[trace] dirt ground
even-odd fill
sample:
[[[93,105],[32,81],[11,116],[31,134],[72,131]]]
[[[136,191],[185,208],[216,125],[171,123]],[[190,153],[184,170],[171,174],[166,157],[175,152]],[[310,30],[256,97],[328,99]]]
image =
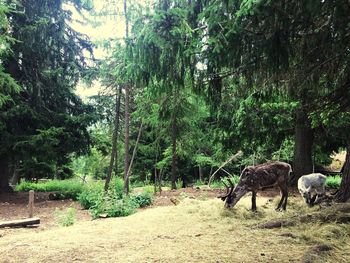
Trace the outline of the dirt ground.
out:
[[[78,202],[71,200],[50,200],[49,197],[50,193],[36,192],[35,195],[35,202],[34,217],[39,217],[41,221],[40,226],[31,228],[30,231],[38,232],[53,228],[60,227],[56,221],[55,214],[55,210],[64,210],[70,207],[76,208],[76,221],[80,222],[85,221],[92,221],[91,217],[88,211],[81,208]],[[204,200],[209,199],[213,199],[223,193],[223,190],[215,189],[211,189],[204,187],[199,188],[193,187],[194,188],[189,188],[173,190],[166,190],[159,194],[158,192],[152,206],[145,209],[161,206],[173,206],[176,202],[186,198]],[[19,193],[7,194],[0,194],[0,222],[3,221],[14,220],[27,218],[29,213],[28,206],[28,193],[24,192]],[[280,195],[277,190],[272,188],[259,193],[260,196],[269,197],[274,197]],[[19,229],[14,229],[8,228],[6,229],[0,229],[0,235],[2,235],[19,232]],[[290,196],[297,196],[298,194],[296,189],[290,189]]]
[[[312,224],[300,227],[262,230],[255,227],[260,221],[290,216],[297,211],[306,211],[305,205],[301,201],[295,190],[291,191],[287,213],[276,213],[274,208],[279,198],[273,197],[278,193],[274,190],[263,191],[257,197],[258,213],[252,213],[249,209],[251,204],[249,195],[241,200],[234,212],[227,212],[223,207],[222,201],[215,198],[221,191],[204,189],[189,188],[172,191],[164,191],[161,196],[157,197],[153,206],[128,217],[92,220],[87,211],[81,210],[75,201],[48,201],[48,194],[37,194],[35,215],[41,218],[41,226],[34,228],[0,229],[0,262],[8,263],[17,262],[215,262],[350,262],[350,229],[346,226],[322,227]],[[27,215],[28,193],[20,193],[9,196],[0,196],[0,220],[18,219]],[[73,226],[61,227],[55,222],[54,209],[63,209],[74,206],[77,210],[77,221]],[[325,252],[320,252],[314,248],[330,239],[338,242],[330,252],[331,257]],[[309,257],[310,252],[315,251],[323,257],[316,259],[311,252],[311,261]],[[338,244],[349,244],[341,250]],[[179,201],[174,206],[174,199]],[[323,234],[314,234],[318,231]]]

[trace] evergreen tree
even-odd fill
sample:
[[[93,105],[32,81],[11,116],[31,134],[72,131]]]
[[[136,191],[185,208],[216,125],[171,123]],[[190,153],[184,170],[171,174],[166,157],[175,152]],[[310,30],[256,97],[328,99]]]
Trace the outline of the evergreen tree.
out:
[[[94,120],[92,107],[82,103],[81,99],[73,93],[75,87],[83,71],[87,67],[83,53],[84,49],[92,52],[91,45],[87,37],[73,30],[69,23],[72,18],[72,13],[63,9],[64,1],[17,1],[14,7],[15,11],[8,14],[10,18],[13,36],[17,41],[11,46],[12,54],[4,62],[6,72],[12,76],[22,88],[20,92],[13,97],[13,103],[7,103],[1,110],[1,121],[4,125],[1,136],[0,169],[1,191],[8,190],[8,178],[19,170],[21,176],[29,178],[44,176],[49,177],[63,177],[71,173],[67,165],[70,160],[69,153],[86,153],[89,149],[89,134],[87,128]],[[82,3],[78,1],[72,1],[76,8],[82,8]]]

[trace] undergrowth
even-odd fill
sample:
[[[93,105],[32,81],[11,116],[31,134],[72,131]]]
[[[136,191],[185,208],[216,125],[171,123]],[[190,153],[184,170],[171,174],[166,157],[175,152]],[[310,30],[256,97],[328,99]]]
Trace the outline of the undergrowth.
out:
[[[56,220],[59,225],[64,226],[69,226],[74,224],[76,216],[76,209],[71,207],[63,211],[56,209],[54,215]]]
[[[49,180],[51,181],[37,183],[29,182],[22,182],[16,186],[15,190],[19,192],[24,192],[28,191],[33,190],[37,192],[58,192],[57,196],[56,194],[57,199],[70,199],[77,200],[79,195],[84,191],[85,185],[80,182],[73,180]]]
[[[84,190],[79,196],[78,200],[81,205],[84,209],[89,209],[93,217],[96,218],[103,215],[105,217],[116,217],[127,216],[131,214],[135,213],[137,208],[143,207],[151,205],[153,200],[153,196],[152,192],[148,189],[142,192],[136,193],[129,196],[124,195],[123,190],[123,179],[117,178],[112,181],[109,189],[107,193],[104,192],[103,183],[94,183],[87,186]]]

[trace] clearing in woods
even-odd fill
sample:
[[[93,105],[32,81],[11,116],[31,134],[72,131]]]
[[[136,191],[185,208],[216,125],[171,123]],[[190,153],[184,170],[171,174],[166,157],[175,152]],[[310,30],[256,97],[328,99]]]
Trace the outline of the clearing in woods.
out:
[[[350,262],[350,229],[348,224],[324,223],[311,219],[299,224],[272,229],[262,229],[255,227],[260,223],[274,220],[295,218],[298,213],[306,213],[316,212],[321,208],[315,207],[311,209],[301,202],[301,198],[292,193],[286,213],[275,212],[274,208],[280,197],[257,196],[258,213],[250,212],[250,196],[246,197],[240,201],[235,209],[228,211],[223,208],[223,203],[218,199],[210,198],[218,193],[202,192],[193,197],[189,191],[178,196],[180,203],[176,206],[172,205],[164,206],[166,197],[157,200],[158,205],[124,218],[112,218],[89,221],[85,211],[78,211],[78,222],[69,227],[60,227],[44,223],[47,227],[10,229],[0,230],[0,262],[186,262]],[[57,206],[61,201],[50,203],[52,207]],[[175,192],[169,192],[170,197]]]

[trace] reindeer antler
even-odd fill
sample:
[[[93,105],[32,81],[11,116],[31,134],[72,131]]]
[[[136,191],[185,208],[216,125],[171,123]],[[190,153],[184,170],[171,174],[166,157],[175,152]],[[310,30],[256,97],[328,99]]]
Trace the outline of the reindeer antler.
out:
[[[221,182],[225,185],[226,189],[226,194],[222,196],[218,196],[218,198],[224,199],[230,195],[231,195],[234,188],[234,184],[228,179],[229,182],[231,186],[231,190],[230,187],[223,181]]]
[[[229,194],[227,195],[231,195],[233,191],[235,186],[231,180],[231,178],[229,178],[227,179],[231,186],[231,189]]]

